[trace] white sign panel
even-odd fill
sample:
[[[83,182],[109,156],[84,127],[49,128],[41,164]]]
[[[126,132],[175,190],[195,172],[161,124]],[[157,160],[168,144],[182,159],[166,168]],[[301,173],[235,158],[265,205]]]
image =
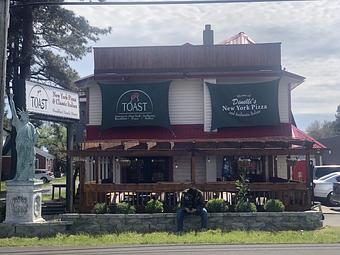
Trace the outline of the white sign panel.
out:
[[[40,84],[26,81],[26,108],[28,112],[51,116],[71,119],[75,119],[79,120],[79,98],[77,93]]]

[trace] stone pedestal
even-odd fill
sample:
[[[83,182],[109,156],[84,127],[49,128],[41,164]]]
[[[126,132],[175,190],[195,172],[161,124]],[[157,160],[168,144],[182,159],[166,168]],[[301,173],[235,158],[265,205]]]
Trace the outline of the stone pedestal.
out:
[[[6,218],[4,223],[31,223],[44,222],[44,220],[41,216],[42,204],[42,188],[43,182],[40,180],[30,181],[6,181],[7,188],[6,203]]]

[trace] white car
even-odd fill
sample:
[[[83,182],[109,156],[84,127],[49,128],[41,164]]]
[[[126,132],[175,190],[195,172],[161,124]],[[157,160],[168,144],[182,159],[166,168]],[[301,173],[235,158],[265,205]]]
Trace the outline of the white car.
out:
[[[318,179],[313,181],[314,185],[314,197],[317,199],[322,200],[326,200],[327,203],[333,206],[335,206],[336,205],[334,201],[335,200],[330,199],[333,191],[333,184],[337,182],[340,182],[340,172],[335,172],[324,176]]]
[[[54,179],[54,176],[52,172],[45,170],[38,169],[36,170],[35,171],[35,179],[39,179],[43,181],[45,183],[49,182]]]

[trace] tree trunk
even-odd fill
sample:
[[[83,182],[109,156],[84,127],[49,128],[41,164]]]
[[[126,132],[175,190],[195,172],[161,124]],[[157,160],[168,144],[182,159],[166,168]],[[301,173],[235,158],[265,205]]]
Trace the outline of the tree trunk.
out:
[[[30,71],[32,54],[33,34],[33,10],[32,6],[25,6],[23,12],[23,37],[21,53],[20,74],[20,79],[24,80],[29,79],[30,75]]]

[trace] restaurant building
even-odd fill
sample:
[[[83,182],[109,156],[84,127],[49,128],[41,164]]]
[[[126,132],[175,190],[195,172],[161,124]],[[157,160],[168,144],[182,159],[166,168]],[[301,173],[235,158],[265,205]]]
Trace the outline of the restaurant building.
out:
[[[164,201],[167,211],[173,210],[178,202],[181,191],[188,187],[195,186],[202,190],[207,200],[213,197],[222,197],[232,206],[235,202],[236,187],[235,183],[241,166],[246,165],[252,198],[259,206],[269,198],[280,198],[289,210],[303,210],[311,207],[310,184],[292,180],[292,168],[296,160],[303,159],[309,162],[311,156],[317,156],[325,147],[295,127],[291,109],[291,91],[304,82],[305,77],[283,70],[281,64],[281,43],[256,43],[243,32],[220,44],[214,44],[211,27],[207,24],[203,34],[203,45],[160,46],[140,47],[106,47],[94,49],[94,74],[76,81],[77,86],[86,92],[86,113],[80,114],[86,117],[86,139],[79,150],[68,152],[73,159],[81,162],[80,181],[80,210],[89,212],[96,202],[116,203],[123,200],[133,203],[140,212],[152,195]]]

